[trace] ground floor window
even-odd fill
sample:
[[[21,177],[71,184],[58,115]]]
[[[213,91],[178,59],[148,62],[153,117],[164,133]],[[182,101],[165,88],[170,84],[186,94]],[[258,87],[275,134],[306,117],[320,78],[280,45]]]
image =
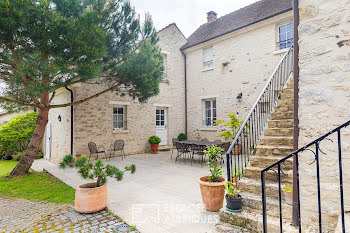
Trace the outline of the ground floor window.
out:
[[[113,129],[126,129],[126,107],[124,106],[113,107]]]
[[[215,122],[216,118],[216,100],[214,99],[210,99],[212,100],[204,100],[203,103],[203,109],[204,109],[203,113],[204,125],[207,126],[213,126]]]

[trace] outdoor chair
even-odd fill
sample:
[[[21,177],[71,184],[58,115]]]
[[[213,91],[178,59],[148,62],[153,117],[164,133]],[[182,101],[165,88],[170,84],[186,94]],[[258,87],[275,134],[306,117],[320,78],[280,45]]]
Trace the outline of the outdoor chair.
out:
[[[180,141],[179,140],[178,138],[172,138],[172,142],[173,148],[172,146],[171,160],[172,158],[172,157],[174,149],[176,149],[176,142]]]
[[[195,154],[200,156],[201,160],[201,167],[204,160],[205,153],[204,152],[205,147],[204,146],[196,145],[191,145],[192,157],[191,164],[192,166],[192,160],[194,163],[194,156]]]
[[[184,155],[185,161],[186,164],[186,154],[188,154],[191,158],[191,154],[190,147],[189,145],[182,144],[178,141],[179,142],[175,142],[175,146],[177,151],[177,155],[175,161],[176,162],[178,158],[182,156],[183,155]]]
[[[115,157],[115,152],[121,151],[122,159],[123,160],[125,156],[124,147],[125,144],[123,140],[119,139],[114,142],[114,143],[110,145],[110,159],[112,156],[112,152],[114,157]]]
[[[106,159],[107,159],[105,147],[102,145],[101,144],[98,148],[96,144],[97,143],[91,142],[90,143],[89,141],[88,146],[90,153],[90,155],[88,161],[90,161],[92,155],[95,154],[97,155],[97,159],[98,159],[98,155],[100,154],[104,154]]]

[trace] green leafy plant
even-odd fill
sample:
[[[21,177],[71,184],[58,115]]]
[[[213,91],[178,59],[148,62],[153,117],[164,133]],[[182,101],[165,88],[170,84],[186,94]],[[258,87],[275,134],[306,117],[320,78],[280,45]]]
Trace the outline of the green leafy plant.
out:
[[[151,136],[150,138],[149,136],[148,142],[151,144],[158,144],[162,141],[161,140],[159,137],[155,136]]]
[[[214,123],[214,125],[221,127],[220,132],[217,136],[222,137],[226,139],[226,140],[231,139],[233,139],[236,135],[244,122],[245,121],[240,121],[236,116],[236,115],[231,112],[230,111],[227,115],[227,116],[229,119],[228,121],[222,120],[216,120]]]
[[[13,160],[18,161],[20,160],[24,153],[25,152],[18,152],[17,154],[13,156]]]
[[[288,192],[292,192],[293,190],[293,185],[284,185],[283,188],[284,191]]]
[[[232,168],[231,171],[231,176],[235,178],[243,178],[244,175],[243,170],[242,168],[238,167],[234,168]]]
[[[223,150],[223,149],[215,145],[211,146],[207,146],[205,151],[203,152],[209,157],[209,161],[207,164],[209,168],[210,173],[209,180],[211,182],[218,182],[219,178],[221,178],[223,173],[222,167],[219,164],[219,163],[221,159],[221,153]]]
[[[240,198],[240,190],[238,188],[237,184],[229,181],[225,184],[225,190],[226,188],[228,197],[233,198],[235,199]]]
[[[107,182],[107,177],[113,177],[119,181],[123,179],[124,172],[115,166],[110,164],[104,165],[101,159],[100,159],[95,162],[88,162],[86,155],[78,159],[74,158],[74,156],[68,153],[62,160],[59,164],[60,168],[64,169],[68,167],[73,167],[78,168],[78,173],[85,179],[97,179],[96,183],[96,187],[99,187],[103,185]],[[136,166],[133,164],[124,168],[125,171],[129,171],[133,174],[136,170]]]
[[[19,152],[21,152],[25,150],[30,140],[35,129],[36,122],[37,116],[38,118],[38,113],[34,112],[33,113],[29,113],[11,118],[11,120],[7,124],[0,127],[0,157],[8,155],[15,155]]]
[[[187,140],[187,134],[183,133],[181,133],[178,135],[178,139],[181,141]]]

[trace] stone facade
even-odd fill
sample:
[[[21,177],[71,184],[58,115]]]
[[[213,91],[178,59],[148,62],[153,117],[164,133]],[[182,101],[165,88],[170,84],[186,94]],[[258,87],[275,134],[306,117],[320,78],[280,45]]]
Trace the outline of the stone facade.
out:
[[[166,126],[167,134],[167,144],[171,144],[171,138],[175,137],[185,130],[184,84],[184,59],[179,47],[186,43],[186,40],[175,24],[172,24],[158,32],[158,35],[160,39],[159,44],[163,54],[167,57],[166,70],[167,75],[165,80],[160,83],[160,93],[156,96],[151,98],[145,103],[141,103],[128,97],[122,97],[114,93],[107,93],[82,104],[74,106],[74,154],[82,154],[89,155],[88,142],[95,142],[97,146],[102,145],[108,150],[113,142],[117,139],[121,139],[125,141],[125,153],[129,154],[142,153],[150,150],[150,146],[147,141],[149,137],[156,134],[156,109],[161,108],[167,110],[167,122]],[[50,112],[50,119],[52,126],[52,130],[53,134],[59,133],[62,137],[60,142],[56,142],[54,134],[52,141],[53,143],[51,156],[51,160],[55,162],[59,161],[62,157],[70,151],[70,107],[61,109],[61,112]],[[72,86],[75,100],[79,100],[89,96],[99,91],[102,87],[91,84],[80,84]],[[122,106],[126,109],[126,128],[122,130],[113,130],[113,107]],[[62,123],[57,122],[58,113],[62,115]],[[69,92],[66,91],[66,103],[70,102]],[[63,150],[57,149],[65,145]],[[63,123],[68,125],[61,127]]]
[[[300,130],[299,146],[303,146],[350,119],[350,0],[333,1],[329,0],[300,0],[300,18],[299,33],[300,57],[299,61],[300,71],[300,89],[299,96],[300,104],[299,108]],[[319,146],[326,154],[320,153],[320,166],[321,192],[323,215],[324,228],[335,229],[340,211],[339,177],[337,144],[337,139],[335,135],[329,138],[335,142],[323,141]],[[315,163],[309,165],[314,159],[314,155],[310,152],[305,152],[300,156],[301,160],[300,174],[301,178],[301,213],[304,224],[318,223],[316,173]],[[350,175],[349,167],[350,163],[350,129],[343,129],[342,134],[342,145],[345,204],[345,210],[350,212],[350,187],[349,183]]]
[[[198,136],[198,131],[200,137],[212,140],[218,139],[218,129],[215,127],[205,127],[203,120],[203,100],[208,99],[216,99],[217,115],[217,119],[225,119],[227,114],[231,112],[235,113],[239,119],[244,120],[279,62],[282,56],[286,50],[277,50],[278,34],[278,28],[279,26],[293,21],[292,11],[271,18],[239,30],[190,48],[184,50],[186,55],[187,69],[188,114],[188,133],[190,138],[194,138]],[[203,70],[204,52],[204,48],[213,47],[213,69]],[[243,94],[242,101],[238,102],[236,98],[241,93]]]

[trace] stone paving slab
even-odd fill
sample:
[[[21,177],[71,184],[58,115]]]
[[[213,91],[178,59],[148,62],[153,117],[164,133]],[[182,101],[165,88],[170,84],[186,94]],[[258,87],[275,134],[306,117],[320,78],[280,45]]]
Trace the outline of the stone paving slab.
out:
[[[0,233],[6,233],[11,232],[15,233],[20,232],[28,233],[41,232],[92,232],[96,233],[105,232],[130,232],[130,226],[124,223],[117,217],[105,210],[92,214],[81,214],[75,211],[71,204],[62,205],[50,203],[44,203],[19,199],[10,199],[0,198]]]

